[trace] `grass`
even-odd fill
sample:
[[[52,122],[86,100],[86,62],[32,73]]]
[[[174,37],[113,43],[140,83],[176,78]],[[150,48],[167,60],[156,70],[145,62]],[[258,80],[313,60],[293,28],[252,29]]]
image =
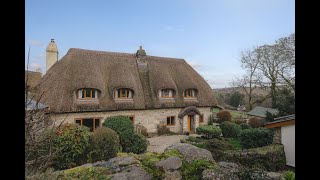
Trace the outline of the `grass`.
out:
[[[229,111],[231,113],[232,119],[241,118],[239,117],[243,118],[247,118],[248,117],[246,113],[247,112],[238,111],[230,110],[226,110]],[[213,108],[212,111],[212,112],[216,114],[217,113],[221,111],[221,110],[217,108]]]
[[[240,145],[240,141],[241,140],[237,139],[230,138],[229,140],[228,138],[228,142],[231,146],[232,144],[232,147],[236,150],[241,150],[242,148],[241,143]]]

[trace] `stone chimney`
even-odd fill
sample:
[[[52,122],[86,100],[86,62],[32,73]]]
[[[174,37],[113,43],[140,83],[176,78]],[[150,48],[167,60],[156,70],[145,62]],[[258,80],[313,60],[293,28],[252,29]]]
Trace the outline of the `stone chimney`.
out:
[[[143,50],[141,45],[138,51],[137,49],[136,57],[139,58],[141,58],[147,55],[146,54],[146,53],[144,49]]]
[[[48,71],[48,69],[54,65],[58,60],[58,51],[57,46],[54,41],[54,39],[51,39],[51,41],[47,47],[46,52],[46,71]]]

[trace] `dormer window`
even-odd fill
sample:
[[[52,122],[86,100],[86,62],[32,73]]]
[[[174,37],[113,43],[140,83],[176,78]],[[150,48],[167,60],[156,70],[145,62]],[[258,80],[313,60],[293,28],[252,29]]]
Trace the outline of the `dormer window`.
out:
[[[184,97],[189,98],[194,98],[195,96],[195,90],[193,89],[186,89],[184,92]]]
[[[126,88],[121,88],[116,90],[114,95],[116,99],[132,99],[133,97],[133,90]]]
[[[86,89],[82,89],[78,90],[78,98],[81,99],[94,99],[98,98],[98,91],[96,89],[88,88],[84,88]]]
[[[161,89],[163,90],[159,91],[159,97],[164,98],[173,98],[174,94],[174,91],[171,89]]]

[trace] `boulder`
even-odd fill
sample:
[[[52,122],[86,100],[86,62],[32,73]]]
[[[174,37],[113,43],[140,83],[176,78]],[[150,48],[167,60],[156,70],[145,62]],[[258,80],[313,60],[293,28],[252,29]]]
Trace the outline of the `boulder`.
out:
[[[239,171],[240,166],[239,165],[235,163],[224,162],[220,162],[218,163],[219,167],[219,170],[213,171],[215,170],[204,170],[202,173],[202,179],[209,180],[227,180],[231,179],[233,180],[237,180],[239,179],[236,173],[240,172]]]
[[[169,170],[173,171],[174,170],[178,170],[182,165],[182,161],[179,157],[173,156],[171,157],[170,157],[164,160],[162,160],[155,164],[155,166],[161,170],[165,171],[169,171]]]
[[[166,171],[165,173],[164,180],[181,180],[182,178],[181,173],[179,171],[175,171],[171,172],[172,171]]]
[[[267,172],[266,175],[272,180],[281,180],[282,174],[283,173],[277,172]]]
[[[112,175],[111,180],[150,180],[152,179],[152,175],[151,175],[144,170],[140,167],[133,166],[129,168],[128,168],[121,172],[116,174]]]
[[[213,160],[211,152],[205,149],[199,148],[190,144],[175,144],[166,148],[165,151],[166,152],[170,150],[175,149],[179,151],[183,156],[186,161],[189,162],[194,160],[198,160],[201,159],[211,161],[213,162],[215,160]]]
[[[121,157],[116,157],[111,159],[107,161],[99,161],[93,164],[92,166],[97,167],[102,167],[111,168],[113,172],[119,172],[127,168],[127,166],[135,164],[137,164],[139,161],[133,157],[129,156],[123,156]]]

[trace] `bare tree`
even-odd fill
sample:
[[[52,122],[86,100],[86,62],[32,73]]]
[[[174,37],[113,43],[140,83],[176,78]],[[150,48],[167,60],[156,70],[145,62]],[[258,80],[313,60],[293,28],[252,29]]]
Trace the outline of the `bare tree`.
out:
[[[29,57],[30,53],[30,49],[29,47],[27,66],[27,72],[25,78],[25,175],[27,176],[46,170],[52,163],[56,156],[58,152],[53,146],[53,138],[56,134],[55,127],[60,127],[64,120],[60,121],[58,124],[50,118],[50,114],[47,108],[41,107],[40,101],[42,96],[45,92],[41,94],[36,98],[35,93],[29,93],[34,90],[32,89],[36,89],[46,80],[42,80],[39,84],[34,87],[29,87],[28,84],[29,79],[28,72]],[[50,76],[46,77],[49,78]]]
[[[291,88],[294,92],[295,88],[295,34],[291,34],[290,36],[278,39],[273,45],[265,45],[253,48],[253,50],[246,50],[241,52],[241,67],[246,70],[246,74],[242,78],[237,78],[231,83],[233,86],[240,87],[244,90],[248,98],[249,109],[252,109],[253,105],[258,102],[262,102],[271,96],[272,102],[272,106],[274,107],[276,103],[276,92],[280,90],[282,87],[287,86]],[[253,93],[256,88],[263,89],[268,92],[267,95],[259,99],[253,99]]]
[[[250,110],[251,110],[256,103],[261,102],[262,102],[269,97],[269,94],[263,97],[257,98],[254,95],[254,91],[258,89],[256,88],[262,87],[262,76],[260,72],[258,71],[258,67],[261,57],[261,55],[257,49],[258,48],[254,48],[254,50],[245,50],[241,52],[241,60],[240,58],[241,63],[241,67],[246,70],[246,74],[243,77],[234,79],[231,84],[232,86],[239,87],[244,90],[245,93],[248,98],[249,111]]]

